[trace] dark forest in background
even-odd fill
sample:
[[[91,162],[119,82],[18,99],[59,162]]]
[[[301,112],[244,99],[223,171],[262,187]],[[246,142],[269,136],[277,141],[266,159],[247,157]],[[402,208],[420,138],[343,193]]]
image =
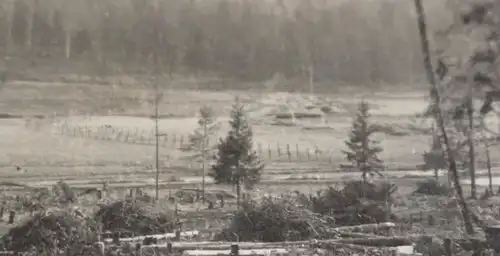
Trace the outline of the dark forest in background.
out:
[[[289,78],[305,77],[312,66],[315,80],[341,82],[352,84],[374,83],[397,84],[420,80],[423,70],[415,16],[412,1],[388,0],[312,1],[214,0],[2,0],[0,13],[1,53],[5,56],[32,60],[42,64],[63,62],[86,63],[98,72],[105,73],[113,67],[119,67],[129,73],[140,72],[153,66],[167,74],[206,74],[249,81],[262,81],[279,74]],[[430,0],[428,9],[431,26],[445,20],[443,6]]]

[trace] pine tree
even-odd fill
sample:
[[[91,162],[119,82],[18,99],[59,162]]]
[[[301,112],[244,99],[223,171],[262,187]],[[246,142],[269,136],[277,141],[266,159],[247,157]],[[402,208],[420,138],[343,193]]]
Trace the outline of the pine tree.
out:
[[[363,180],[366,181],[368,175],[372,175],[377,174],[382,176],[381,172],[384,168],[383,161],[378,156],[379,153],[383,151],[378,142],[370,138],[377,130],[375,126],[369,124],[368,120],[370,116],[369,111],[369,105],[363,101],[358,105],[358,111],[354,120],[351,131],[349,135],[349,139],[345,142],[347,150],[342,152],[345,154],[347,160],[353,164],[357,169],[361,171]]]
[[[253,133],[251,128],[248,123],[243,105],[237,99],[231,112],[231,119],[229,122],[231,129],[228,133],[225,139],[220,140],[215,158],[216,162],[212,167],[212,171],[208,174],[214,178],[215,182],[220,183],[231,184],[236,187],[237,197],[237,205],[240,206],[240,200],[241,186],[244,185],[246,189],[251,189],[254,185],[260,181],[261,172],[264,167],[264,165],[253,149],[253,140],[252,142]]]
[[[216,147],[210,145],[210,138],[216,134],[219,128],[219,124],[216,119],[215,115],[212,108],[206,106],[199,109],[199,118],[198,122],[199,126],[189,137],[189,150],[194,152],[194,154],[190,156],[191,159],[202,163],[203,174],[202,183],[202,200],[205,201],[205,179],[207,171],[207,161],[213,158],[215,151]]]

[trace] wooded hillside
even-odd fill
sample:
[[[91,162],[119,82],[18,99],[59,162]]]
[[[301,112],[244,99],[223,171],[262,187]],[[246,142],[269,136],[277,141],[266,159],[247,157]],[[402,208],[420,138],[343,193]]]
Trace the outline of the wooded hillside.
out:
[[[222,77],[231,77],[246,80],[259,81],[271,78],[275,74],[282,74],[288,78],[307,77],[308,68],[313,67],[315,79],[352,84],[386,83],[395,84],[421,80],[422,66],[413,2],[388,0],[310,1],[272,0],[268,1],[186,0],[2,0],[0,14],[1,52],[8,56],[34,60],[39,64],[46,62],[54,65],[66,59],[85,64],[103,74],[117,66],[128,73],[140,71],[153,64],[165,73],[212,74]],[[431,29],[435,24],[446,22],[447,16],[443,4],[433,0],[426,0]]]

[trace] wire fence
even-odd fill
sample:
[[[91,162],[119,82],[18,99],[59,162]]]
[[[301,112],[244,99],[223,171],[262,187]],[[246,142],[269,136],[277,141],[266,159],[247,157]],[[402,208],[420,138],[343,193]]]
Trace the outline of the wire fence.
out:
[[[157,135],[154,129],[126,128],[120,128],[109,126],[99,126],[75,125],[67,123],[61,123],[51,126],[52,132],[59,135],[78,138],[100,141],[105,141],[139,145],[156,145],[156,136],[158,136],[159,147],[189,151],[189,134],[160,133]],[[254,143],[254,148],[256,152],[264,161],[293,162],[310,162],[314,161],[331,163],[342,160],[328,152],[317,148],[305,148],[298,143],[293,144],[289,143],[259,143]],[[42,131],[45,127],[37,121],[26,121],[26,127],[36,131]],[[215,140],[208,141],[208,147],[211,147],[222,138],[218,138]]]

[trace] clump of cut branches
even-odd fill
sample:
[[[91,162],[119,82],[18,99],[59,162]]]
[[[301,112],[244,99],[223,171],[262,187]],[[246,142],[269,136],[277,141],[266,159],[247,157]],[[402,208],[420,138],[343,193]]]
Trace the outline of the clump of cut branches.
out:
[[[1,239],[1,246],[3,250],[32,253],[35,255],[82,255],[82,251],[86,250],[87,245],[94,243],[97,239],[96,233],[97,229],[96,223],[92,220],[79,218],[66,211],[57,211],[49,213],[45,212],[36,214],[25,222],[11,229]]]
[[[260,241],[267,242],[290,241],[305,240],[311,238],[333,238],[338,237],[338,233],[332,228],[336,225],[333,221],[319,214],[314,213],[308,209],[299,205],[296,200],[289,196],[275,197],[277,198],[269,197],[263,198],[261,202],[244,201],[241,210],[236,213],[229,228],[223,231],[218,238],[226,240],[236,240],[238,237],[240,241]]]
[[[353,225],[383,222],[388,220],[392,216],[388,210],[383,207],[384,203],[388,203],[392,202],[392,195],[397,191],[397,187],[390,183],[374,184],[361,181],[351,181],[346,183],[343,189],[336,189],[332,187],[325,190],[318,191],[314,196],[310,194],[309,198],[302,196],[302,200],[310,201],[307,204],[311,210],[318,213],[328,215],[335,220],[338,225]]]
[[[361,181],[352,181],[347,183],[343,189],[336,189],[332,187],[325,190],[317,191],[316,195],[305,195],[296,191],[295,196],[267,197],[260,202],[246,201],[233,219],[230,227],[221,234],[220,239],[235,240],[238,236],[241,241],[260,241],[269,242],[299,240],[304,240],[312,238],[321,239],[335,238],[337,234],[334,228],[340,226],[385,222],[392,216],[384,206],[384,202],[390,202],[397,188],[391,184],[385,183],[379,185],[371,184]]]
[[[95,215],[95,219],[101,224],[103,229],[109,231],[115,231],[115,230],[132,232],[137,235],[147,235],[152,234],[172,232],[174,228],[175,220],[173,212],[169,209],[161,209],[157,206],[147,203],[138,201],[127,200],[123,201],[119,201],[106,205],[101,206]]]
[[[429,180],[422,181],[417,183],[417,188],[414,193],[418,194],[433,195],[448,195],[452,193],[452,189],[445,185],[440,183],[436,180],[432,179],[427,179]]]

